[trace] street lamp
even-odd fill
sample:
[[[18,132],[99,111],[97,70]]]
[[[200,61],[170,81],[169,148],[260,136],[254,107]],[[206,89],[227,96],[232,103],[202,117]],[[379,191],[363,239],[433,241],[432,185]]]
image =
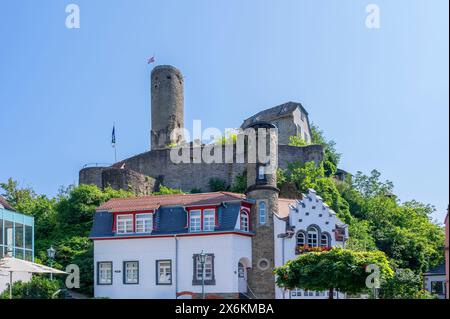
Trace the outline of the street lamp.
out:
[[[207,254],[206,255],[203,251],[203,249],[199,256],[200,258],[201,267],[202,271],[202,299],[205,299],[204,284],[205,266],[205,265]]]
[[[47,250],[47,255],[50,261],[50,267],[53,267],[53,263],[56,251],[52,246],[48,249]],[[50,279],[53,280],[53,275],[54,274],[50,273]]]

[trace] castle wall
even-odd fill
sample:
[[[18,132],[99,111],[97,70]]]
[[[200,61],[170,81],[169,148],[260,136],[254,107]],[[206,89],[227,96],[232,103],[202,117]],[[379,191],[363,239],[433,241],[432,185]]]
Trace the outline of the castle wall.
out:
[[[147,152],[134,156],[123,161],[125,168],[157,179],[166,187],[181,189],[186,192],[190,192],[194,188],[201,189],[203,192],[210,191],[209,182],[212,177],[223,179],[229,186],[233,184],[237,175],[241,174],[245,169],[245,163],[214,163],[210,164],[204,163],[187,163],[173,164],[170,158],[170,149],[162,149]],[[278,161],[279,167],[283,169],[287,168],[289,162],[299,161],[303,163],[307,161],[313,161],[318,162],[323,159],[323,147],[319,145],[313,145],[302,147],[298,147],[286,145],[278,145]],[[101,173],[106,168],[86,168],[80,171],[80,184],[93,184],[103,188]],[[113,180],[109,180],[111,185],[115,184]],[[226,154],[223,150],[222,154]]]

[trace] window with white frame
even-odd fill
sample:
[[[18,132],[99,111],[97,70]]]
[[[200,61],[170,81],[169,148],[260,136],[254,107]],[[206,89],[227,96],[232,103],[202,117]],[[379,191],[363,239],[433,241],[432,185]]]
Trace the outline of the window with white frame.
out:
[[[131,215],[118,215],[117,218],[117,233],[120,234],[132,233],[133,231],[133,216]]]
[[[258,216],[259,218],[259,224],[262,225],[266,223],[266,203],[262,201],[259,204]]]
[[[192,232],[197,232],[201,231],[201,211],[199,210],[191,210],[189,214],[189,231]]]
[[[171,285],[172,283],[172,277],[171,260],[157,260],[156,262],[157,276],[157,284],[160,285]]]
[[[240,216],[240,222],[241,230],[245,231],[249,231],[249,217],[247,212],[243,211],[241,211]]]
[[[152,231],[153,227],[153,215],[151,214],[137,214],[136,217],[136,233],[149,233]]]
[[[205,256],[204,271],[203,273],[203,269],[199,254],[195,254],[197,255],[194,255],[194,273],[193,284],[196,285],[200,285],[202,282],[202,275],[204,272],[204,281],[203,281],[205,285],[213,285],[215,284],[214,273],[214,255],[212,254],[208,254]]]
[[[203,231],[213,231],[215,227],[215,210],[213,209],[205,209],[203,212]]]
[[[125,261],[124,264],[124,268],[123,272],[124,276],[124,284],[138,284],[139,282],[139,262],[137,261]]]
[[[326,233],[322,233],[321,236],[321,247],[328,247],[330,246],[329,239],[328,235]]]
[[[308,227],[307,237],[308,241],[308,245],[311,246],[318,246],[318,229],[315,227],[310,227],[309,229]]]
[[[112,283],[112,262],[98,262],[97,265],[97,284],[100,285],[111,285]]]
[[[305,245],[305,234],[301,231],[297,233],[296,242],[298,246],[302,246]]]

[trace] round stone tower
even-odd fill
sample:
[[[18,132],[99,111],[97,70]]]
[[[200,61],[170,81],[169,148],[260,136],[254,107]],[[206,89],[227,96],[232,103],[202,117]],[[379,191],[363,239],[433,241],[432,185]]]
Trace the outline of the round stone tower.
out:
[[[252,223],[252,230],[256,233],[252,240],[252,267],[248,272],[249,286],[257,298],[275,299],[275,278],[273,272],[275,261],[274,232],[274,213],[278,212],[278,199],[279,191],[276,180],[276,170],[278,166],[278,132],[274,125],[266,122],[257,122],[246,128],[255,129],[256,137],[252,139],[248,134],[246,169],[247,167],[247,187],[246,194],[249,199],[253,199],[256,203],[253,206],[251,215]],[[266,154],[266,158],[261,158],[260,153]]]
[[[167,148],[171,145],[178,144],[184,140],[182,131],[178,130],[184,128],[184,87],[183,77],[180,71],[175,67],[168,65],[161,65],[154,68],[151,73],[151,150],[154,150]]]

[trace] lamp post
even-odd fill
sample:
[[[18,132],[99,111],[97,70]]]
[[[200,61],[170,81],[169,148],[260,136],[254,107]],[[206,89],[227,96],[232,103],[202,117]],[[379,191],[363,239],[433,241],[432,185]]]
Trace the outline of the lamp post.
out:
[[[52,246],[48,249],[47,250],[47,255],[50,261],[50,267],[53,267],[53,263],[56,251]],[[50,273],[50,279],[53,280],[53,275],[54,274]]]
[[[207,255],[202,251],[199,256],[200,257],[200,261],[202,269],[202,299],[205,299],[204,283],[205,267],[206,257]]]

